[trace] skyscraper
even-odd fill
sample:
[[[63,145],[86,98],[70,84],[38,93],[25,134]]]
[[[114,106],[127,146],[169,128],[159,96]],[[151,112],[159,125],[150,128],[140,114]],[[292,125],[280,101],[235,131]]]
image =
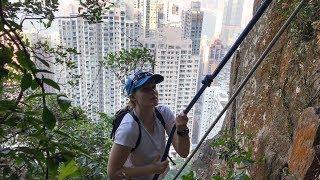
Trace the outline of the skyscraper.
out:
[[[164,0],[159,3],[159,7],[160,6],[162,7],[158,9],[158,14],[161,16],[158,16],[158,19],[161,20],[159,24],[158,25],[159,28],[166,26],[182,27],[181,26],[182,7],[183,2],[180,2],[176,0]]]
[[[143,37],[149,37],[155,32],[158,27],[158,16],[157,9],[159,8],[158,5],[158,0],[133,0],[133,3],[135,8],[138,13],[138,19],[142,34]]]
[[[215,79],[212,83],[210,87],[207,87],[201,99],[201,104],[200,102],[201,110],[201,116],[199,126],[199,140],[203,136],[212,123],[226,104],[228,97],[229,78],[230,68],[230,61],[223,68]],[[205,61],[203,63],[203,76],[207,74],[212,74],[218,66],[225,54],[227,50],[226,48],[219,39],[213,39],[208,46],[204,51],[207,51],[202,53],[202,54],[207,57],[203,57]],[[224,117],[223,115],[209,135],[208,138],[211,138],[220,131],[223,121]]]
[[[186,38],[190,38],[192,41],[192,54],[194,54],[199,55],[200,51],[200,44],[202,28],[203,18],[203,11],[200,10],[201,5],[200,1],[195,1],[197,2],[191,2],[191,8],[188,10],[183,12],[182,15],[182,25],[183,33]]]
[[[209,73],[213,73],[216,68],[219,64],[225,55],[227,50],[225,46],[223,45],[221,40],[219,39],[213,39],[209,47],[208,62],[207,66],[206,64],[207,70],[206,68],[205,74]]]
[[[199,139],[201,139],[206,132],[222,110],[228,100],[227,92],[226,92],[220,87],[216,85],[212,85],[206,89],[203,95],[202,109],[200,122],[199,135]],[[209,139],[214,137],[221,129],[223,122],[224,116],[226,115],[223,115],[215,126],[209,134],[207,138]]]
[[[161,104],[165,104],[171,107],[175,114],[181,113],[191,101],[197,89],[197,82],[199,66],[199,56],[192,55],[192,43],[191,39],[186,38],[183,36],[181,28],[173,27],[164,27],[166,28],[159,29],[153,37],[140,39],[140,41],[148,48],[154,51],[156,60],[155,73],[158,73],[164,76],[165,80],[158,85],[159,97],[159,101]],[[189,119],[188,126],[191,130],[194,112],[194,107],[188,114]]]
[[[222,40],[222,42],[228,46],[231,46],[235,39],[239,34],[241,30],[242,16],[243,18],[244,1],[246,0],[228,0],[225,4],[224,11],[223,15],[222,28],[220,39]]]
[[[104,12],[103,17],[103,22],[98,24],[89,24],[85,19],[78,17],[67,19],[59,20],[60,39],[61,43],[67,47],[74,48],[81,54],[72,56],[70,61],[65,63],[73,64],[74,69],[70,69],[63,66],[64,70],[61,74],[62,91],[66,93],[73,101],[74,104],[84,107],[87,111],[88,115],[93,119],[97,119],[98,112],[106,112],[110,114],[121,108],[124,97],[121,93],[121,84],[113,72],[102,66],[103,59],[109,52],[117,52],[123,49],[130,49],[131,47],[135,47],[136,43],[133,39],[137,39],[137,22],[132,19],[132,15],[128,14],[125,7],[121,5]]]

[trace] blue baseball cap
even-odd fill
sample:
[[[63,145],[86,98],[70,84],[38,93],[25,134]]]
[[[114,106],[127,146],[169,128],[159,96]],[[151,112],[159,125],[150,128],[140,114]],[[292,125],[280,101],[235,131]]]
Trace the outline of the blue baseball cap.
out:
[[[127,77],[127,80],[125,85],[125,89],[128,96],[132,95],[132,93],[136,91],[153,80],[155,84],[161,83],[164,79],[164,77],[162,75],[158,74],[154,74],[150,72],[147,72],[139,71]]]

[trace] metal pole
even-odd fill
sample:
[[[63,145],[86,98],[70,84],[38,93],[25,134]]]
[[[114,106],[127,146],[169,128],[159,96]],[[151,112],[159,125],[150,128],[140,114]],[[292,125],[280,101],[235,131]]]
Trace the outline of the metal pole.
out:
[[[273,0],[265,0],[258,10],[254,16],[240,35],[234,44],[227,53],[220,64],[219,65],[214,72],[212,76],[212,80],[214,79],[224,66],[245,38],[268,7],[272,1]],[[166,145],[165,151],[162,157],[161,161],[163,161],[167,159],[170,147],[172,143],[173,136],[176,129],[176,126],[174,125],[169,136],[169,138]],[[184,114],[187,114],[204,91],[208,85],[204,84],[192,100],[184,111]],[[159,176],[159,174],[156,174],[152,180],[156,180]]]
[[[268,7],[272,1],[273,0],[265,0],[265,1],[260,7],[254,16],[243,31],[230,49],[224,57],[221,62],[215,70],[212,75],[212,80],[218,75],[221,70],[231,57],[251,30],[260,18],[264,12]],[[192,100],[184,111],[185,114],[187,114],[199,98],[206,88],[207,86],[204,84],[200,89]]]
[[[195,149],[185,162],[178,172],[174,178],[175,179],[176,179],[197,151],[205,139],[216,124],[231,104],[236,97],[240,92],[244,86],[248,81],[252,75],[271,50],[272,48],[283,33],[285,30],[289,25],[293,19],[297,14],[307,0],[304,0],[300,2],[300,3],[293,12],[288,19],[277,33],[266,49],[255,64],[254,66],[237,89],[230,99],[227,104],[215,120],[211,125],[209,129],[206,132]]]

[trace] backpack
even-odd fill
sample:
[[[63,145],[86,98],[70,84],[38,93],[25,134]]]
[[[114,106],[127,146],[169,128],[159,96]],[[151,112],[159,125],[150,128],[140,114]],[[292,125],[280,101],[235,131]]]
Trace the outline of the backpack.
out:
[[[110,135],[111,139],[114,139],[115,133],[117,129],[120,125],[122,120],[127,113],[131,113],[130,114],[133,118],[138,124],[139,130],[139,134],[135,147],[130,151],[132,152],[137,148],[140,143],[141,139],[141,126],[140,122],[138,118],[129,107],[127,107],[125,108],[120,110],[116,112],[116,113],[113,120],[112,126],[112,130]],[[164,128],[165,128],[165,122],[162,115],[161,114],[157,108],[155,108],[155,113],[157,118],[161,123]]]

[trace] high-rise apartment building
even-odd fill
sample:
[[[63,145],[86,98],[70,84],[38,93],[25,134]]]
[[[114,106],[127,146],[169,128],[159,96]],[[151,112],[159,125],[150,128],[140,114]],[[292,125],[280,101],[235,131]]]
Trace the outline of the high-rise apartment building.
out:
[[[225,4],[224,12],[223,16],[222,29],[220,38],[222,42],[229,46],[233,43],[235,38],[237,37],[241,30],[241,23],[242,19],[243,7],[244,0],[228,0]]]
[[[228,62],[223,68],[215,79],[212,83],[210,87],[207,87],[201,99],[201,104],[200,102],[201,110],[201,116],[199,126],[199,140],[203,136],[226,104],[228,97],[229,84],[230,62]],[[207,74],[212,74],[218,66],[225,54],[227,50],[226,48],[219,39],[215,39],[203,50],[206,52],[202,52],[203,58],[203,66],[202,72],[204,77]],[[223,121],[224,117],[223,115],[209,135],[208,138],[211,138],[219,132],[221,128]]]
[[[167,26],[181,27],[181,19],[183,6],[182,6],[184,2],[181,2],[177,0],[163,0],[158,3],[158,21],[159,19],[158,27],[161,28]]]
[[[138,16],[137,18],[139,22],[140,28],[142,33],[140,34],[144,37],[149,37],[153,35],[157,29],[158,27],[158,16],[157,9],[159,8],[158,5],[158,0],[133,0],[134,7],[137,12]]]
[[[192,41],[192,54],[194,54],[199,55],[200,51],[200,44],[202,28],[203,18],[203,11],[200,10],[201,5],[200,1],[195,1],[197,2],[191,2],[191,8],[188,10],[183,12],[182,15],[182,25],[183,33],[186,38],[190,38]]]
[[[137,22],[132,19],[132,15],[127,13],[126,8],[122,6],[117,6],[103,13],[103,22],[98,24],[90,24],[84,19],[80,17],[76,17],[68,19],[59,20],[60,39],[61,43],[67,47],[74,48],[81,54],[77,55],[73,55],[68,63],[73,64],[74,68],[72,69],[64,68],[60,75],[62,77],[60,83],[63,84],[62,89],[73,101],[74,104],[84,107],[87,111],[89,116],[93,119],[97,119],[98,112],[106,112],[110,114],[122,107],[122,103],[124,103],[124,98],[121,92],[122,85],[113,72],[102,65],[103,58],[110,52],[117,52],[123,49],[129,49],[136,46],[136,42],[133,40],[137,38]]]
[[[205,74],[209,73],[213,73],[213,72],[219,64],[225,55],[227,50],[225,46],[223,45],[221,40],[219,39],[213,39],[213,40],[209,46],[208,48],[209,48],[208,56],[208,60],[206,63],[204,71]]]
[[[225,90],[219,86],[215,85],[206,88],[205,92],[203,94],[202,109],[200,122],[199,131],[199,139],[201,139],[214,121],[222,110],[228,100],[227,92],[223,91]],[[207,138],[209,139],[214,137],[221,129],[225,115],[223,115],[209,134]]]
[[[158,3],[157,6],[157,24],[158,28],[163,28],[165,25],[165,8],[164,10],[165,6],[163,5],[165,5],[163,1],[162,3]]]
[[[158,73],[164,76],[164,81],[158,85],[159,99],[160,103],[170,106],[174,113],[177,114],[181,113],[185,109],[192,99],[196,92],[197,88],[197,82],[199,66],[199,61],[198,56],[192,55],[192,41],[183,36],[181,28],[173,27],[164,27],[166,28],[159,29],[153,37],[140,39],[140,41],[148,48],[155,52],[155,61],[156,59],[155,73]],[[189,119],[188,126],[191,130],[194,112],[194,107],[188,114]]]

